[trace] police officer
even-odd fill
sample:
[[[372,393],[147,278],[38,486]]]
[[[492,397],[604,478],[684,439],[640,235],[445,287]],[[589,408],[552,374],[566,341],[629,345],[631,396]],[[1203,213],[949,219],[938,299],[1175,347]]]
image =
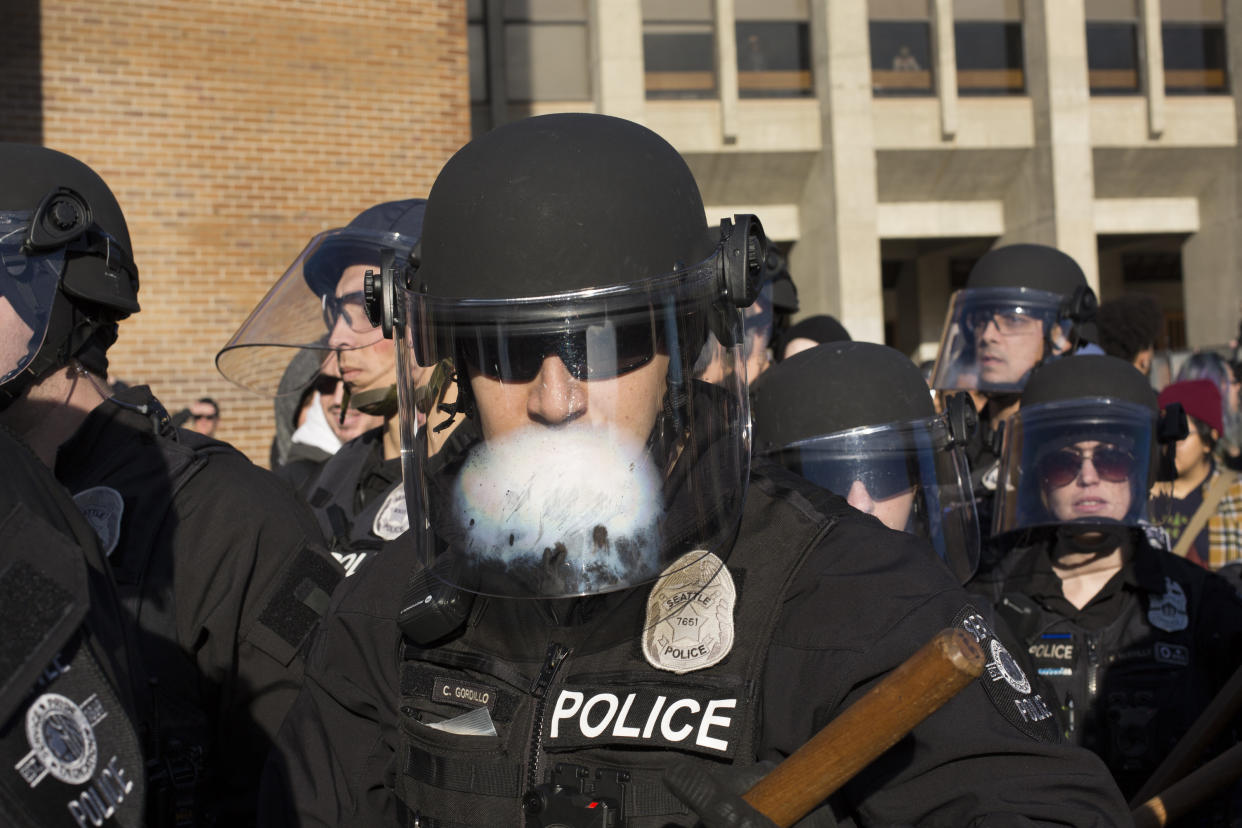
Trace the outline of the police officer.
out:
[[[1066,736],[1103,757],[1127,797],[1135,793],[1237,667],[1242,653],[1242,604],[1227,581],[1165,550],[1148,538],[1153,502],[1147,497],[1169,442],[1185,432],[1184,414],[1170,408],[1171,419],[1158,420],[1157,397],[1144,376],[1125,360],[1107,356],[1084,356],[1040,366],[1022,391],[1021,406],[1006,430],[995,514],[995,541],[1006,552],[993,567],[981,571],[971,588],[988,597],[1026,646],[1039,673],[1053,687]]]
[[[755,454],[776,462],[847,500],[850,505],[877,518],[889,528],[912,533],[927,539],[962,584],[973,575],[979,554],[979,529],[971,492],[965,449],[975,424],[973,405],[965,395],[954,395],[946,413],[938,415],[919,369],[899,351],[875,343],[837,342],[814,347],[781,362],[762,377],[751,388]]]
[[[6,644],[0,655],[0,823],[13,828],[96,825],[144,826],[145,782],[139,738],[131,718],[134,708],[124,613],[93,530],[49,470],[13,435],[0,425],[0,529],[5,540],[0,552],[0,619],[6,632]]]
[[[982,526],[991,525],[990,508],[998,471],[996,445],[1003,423],[1016,411],[1020,393],[1032,369],[1047,361],[1071,353],[1103,353],[1091,341],[1098,302],[1079,265],[1071,257],[1054,248],[1035,244],[1017,244],[990,250],[971,268],[965,287],[952,295],[930,384],[936,392],[966,391],[974,395],[980,422],[979,434],[967,453]]]
[[[79,502],[92,523],[110,565],[143,676],[135,696],[147,760],[148,822],[153,825],[205,825],[220,817],[244,824],[253,820],[259,766],[284,713],[295,696],[302,669],[298,651],[340,577],[339,567],[319,546],[313,517],[272,474],[259,469],[226,444],[172,426],[165,410],[145,386],[114,393],[106,386],[107,350],[117,336],[117,322],[137,310],[138,277],[123,213],[104,181],[79,160],[40,146],[0,144],[0,246],[6,362],[13,367],[0,378],[1,421],[21,436]]]
[[[363,211],[345,227],[317,234],[216,358],[219,368],[228,377],[259,392],[293,394],[303,391],[320,376],[339,377],[343,383],[342,419],[381,416],[383,422],[341,446],[324,464],[314,481],[303,486],[324,534],[333,541],[333,553],[350,575],[387,540],[392,540],[409,526],[401,477],[394,346],[367,317],[363,308],[365,272],[380,270],[385,262],[406,260],[420,236],[425,199],[412,199],[378,204]],[[288,356],[290,346],[299,349],[292,361]],[[278,387],[270,385],[273,375],[281,381]]]
[[[679,759],[700,768],[739,769],[787,755],[940,629],[957,623],[974,632],[994,659],[995,674],[971,686],[818,810],[820,817],[861,824],[966,823],[995,815],[1078,824],[1122,822],[1125,809],[1092,756],[1041,740],[1051,713],[1021,690],[1022,680],[954,580],[918,539],[866,519],[839,498],[771,464],[749,468],[747,390],[741,360],[741,308],[755,299],[762,256],[758,223],[744,215],[709,233],[696,184],[682,158],[661,138],[639,125],[604,115],[565,114],[536,117],[497,128],[462,148],[442,170],[429,196],[418,265],[384,271],[373,306],[384,328],[392,327],[402,361],[452,365],[452,438],[428,450],[430,430],[403,429],[407,496],[426,519],[412,522],[401,555],[385,552],[345,585],[312,648],[307,685],[287,720],[264,782],[268,824],[577,825],[605,809],[629,827],[695,824],[697,818],[660,780]],[[715,384],[693,378],[703,348],[723,370]],[[417,394],[402,381],[401,417],[414,418]]]

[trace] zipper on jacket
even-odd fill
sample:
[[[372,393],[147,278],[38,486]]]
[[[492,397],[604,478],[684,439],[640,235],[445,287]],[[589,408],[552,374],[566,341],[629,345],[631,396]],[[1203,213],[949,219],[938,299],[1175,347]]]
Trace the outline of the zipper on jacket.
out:
[[[1088,696],[1083,707],[1088,709],[1095,700],[1098,690],[1098,682],[1100,667],[1099,640],[1096,636],[1090,635],[1086,637],[1088,661],[1087,688]]]
[[[549,645],[543,666],[532,690],[535,701],[528,766],[528,790],[533,791],[539,784],[539,758],[542,742],[542,729],[546,708],[546,693],[555,675],[571,650],[560,643],[553,642]]]

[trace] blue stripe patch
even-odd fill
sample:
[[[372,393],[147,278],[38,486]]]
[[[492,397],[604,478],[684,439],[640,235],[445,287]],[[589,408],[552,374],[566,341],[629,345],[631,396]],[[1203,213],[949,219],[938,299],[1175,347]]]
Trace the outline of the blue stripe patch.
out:
[[[1072,638],[1072,634],[1066,633],[1043,633],[1040,638],[1049,639],[1068,639]]]
[[[1039,668],[1037,672],[1041,675],[1050,676],[1067,676],[1072,675],[1073,672],[1071,668]]]

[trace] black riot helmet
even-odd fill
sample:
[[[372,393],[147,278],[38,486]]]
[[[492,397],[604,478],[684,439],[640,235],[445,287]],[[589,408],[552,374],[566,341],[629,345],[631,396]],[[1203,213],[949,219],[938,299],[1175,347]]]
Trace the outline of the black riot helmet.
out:
[[[972,268],[965,287],[951,296],[931,385],[938,390],[975,390],[1002,393],[1020,392],[1032,369],[1052,357],[1073,351],[1093,327],[1097,301],[1081,268],[1072,258],[1055,248],[1034,244],[1016,244],[988,251]]]
[[[1034,370],[1022,393],[1020,409],[1005,428],[992,534],[1059,525],[1106,526],[1140,526],[1160,520],[1148,493],[1156,481],[1169,476],[1167,457],[1174,443],[1187,434],[1186,416],[1178,404],[1160,412],[1156,394],[1145,376],[1125,360],[1105,355],[1080,355],[1047,363]]]
[[[957,577],[964,582],[973,572],[979,556],[979,535],[964,447],[975,426],[974,409],[965,395],[952,395],[944,415],[936,413],[927,385],[918,368],[900,352],[886,346],[862,342],[837,342],[820,345],[789,357],[765,373],[751,388],[755,451],[847,499],[856,508],[875,515],[890,527],[927,538]]]
[[[342,351],[366,348],[384,339],[382,331],[367,318],[363,285],[366,270],[378,273],[407,261],[420,236],[426,199],[408,199],[377,204],[362,211],[344,227],[316,234],[216,356],[217,369],[227,378],[246,388],[270,396],[299,396],[322,373],[337,375],[336,361],[328,358]]]
[[[748,411],[741,360],[742,314],[758,291],[764,252],[762,228],[751,215],[709,229],[698,189],[684,160],[664,139],[638,124],[605,115],[564,114],[534,117],[497,128],[461,148],[442,169],[429,194],[419,251],[407,267],[387,270],[370,284],[373,318],[396,334],[407,501],[428,516],[423,527],[412,527],[415,550],[438,577],[472,592],[512,597],[557,597],[619,590],[652,580],[670,567],[727,555],[739,517],[749,462]],[[427,415],[427,429],[416,435],[413,423],[427,396],[418,385],[427,376],[448,378]]]
[[[0,324],[0,407],[7,407],[29,386],[75,359],[96,375],[107,376],[107,350],[117,337],[117,322],[138,310],[138,271],[132,259],[127,223],[115,197],[101,177],[82,162],[61,152],[38,146],[0,142],[0,312],[4,317]]]

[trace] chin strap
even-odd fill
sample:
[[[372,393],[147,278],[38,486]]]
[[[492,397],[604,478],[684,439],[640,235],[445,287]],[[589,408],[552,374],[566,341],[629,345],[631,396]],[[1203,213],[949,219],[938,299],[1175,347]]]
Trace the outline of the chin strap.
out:
[[[396,383],[387,387],[365,391],[352,395],[349,405],[362,413],[389,419],[398,413],[398,395]],[[343,405],[342,410],[347,406]]]

